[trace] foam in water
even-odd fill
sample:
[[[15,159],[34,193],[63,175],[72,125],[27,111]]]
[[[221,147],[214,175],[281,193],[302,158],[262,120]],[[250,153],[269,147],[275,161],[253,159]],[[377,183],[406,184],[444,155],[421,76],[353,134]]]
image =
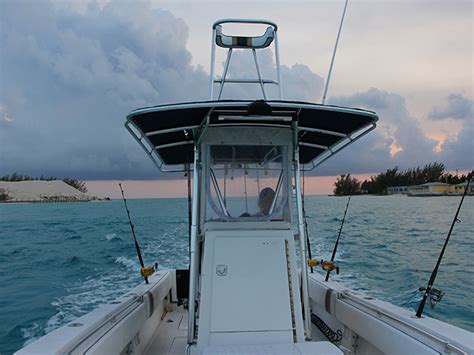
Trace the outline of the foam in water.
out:
[[[137,272],[131,273],[131,270],[135,271],[139,270],[139,266],[138,262],[123,256],[115,258],[115,262],[123,267],[118,269],[113,273],[107,273],[97,278],[89,278],[82,282],[80,282],[67,289],[68,295],[54,299],[51,304],[57,312],[43,323],[37,321],[30,327],[21,328],[22,335],[25,340],[25,345],[65,324],[66,324],[102,305],[114,300],[126,293],[132,288],[139,284],[140,278]]]
[[[120,256],[115,259],[116,264],[120,264],[126,267],[127,269],[135,271],[140,270],[140,265],[138,261],[134,260],[132,260],[126,257]]]
[[[30,327],[20,328],[21,332],[24,339],[27,339],[23,345],[25,346],[42,336],[44,333],[44,326],[39,322],[34,322]]]
[[[106,240],[109,242],[113,240],[122,240],[122,238],[121,238],[114,233],[110,234],[107,234],[106,236]]]

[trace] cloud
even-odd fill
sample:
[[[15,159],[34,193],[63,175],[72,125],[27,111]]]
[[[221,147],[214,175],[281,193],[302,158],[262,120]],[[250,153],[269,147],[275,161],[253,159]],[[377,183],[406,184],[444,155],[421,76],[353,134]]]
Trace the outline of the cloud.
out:
[[[130,6],[129,2],[113,1],[102,7],[93,2],[79,8],[62,3],[38,2],[10,2],[2,2],[0,44],[2,55],[2,85],[0,135],[2,146],[0,157],[0,174],[18,172],[34,175],[44,174],[92,179],[138,178],[155,178],[161,175],[123,126],[126,114],[135,108],[165,103],[208,99],[208,74],[200,66],[193,66],[191,53],[186,49],[189,29],[183,21],[167,11],[155,8],[148,2],[140,2]],[[320,94],[322,79],[303,65],[282,68],[282,75],[288,82],[284,93],[303,100],[311,100]],[[275,68],[272,51],[258,51],[264,74]],[[254,75],[253,68],[241,53],[236,53],[234,62],[244,75]],[[258,91],[253,93],[244,86],[229,86],[230,97],[258,97]]]
[[[428,117],[433,120],[458,120],[462,122],[462,127],[456,137],[447,137],[441,146],[441,150],[439,154],[439,160],[443,161],[448,169],[466,169],[471,170],[474,166],[474,130],[473,126],[474,112],[474,101],[460,94],[452,93],[447,98],[447,103],[442,107],[436,107],[429,113]],[[446,124],[452,124],[447,121]]]
[[[192,63],[192,55],[186,48],[189,30],[186,24],[170,12],[155,8],[148,2],[139,2],[131,6],[129,2],[113,1],[101,7],[93,2],[77,10],[65,3],[3,1],[1,5],[0,18],[2,25],[0,36],[2,94],[0,98],[0,175],[15,172],[33,175],[71,176],[83,179],[138,179],[163,177],[123,127],[126,114],[135,108],[163,103],[208,99],[208,73]],[[416,118],[409,114],[403,96],[374,88],[353,95],[332,97],[329,103],[375,110],[380,116],[379,128],[322,165],[315,173],[322,175],[374,172],[394,166],[407,167],[424,164],[440,157],[433,150],[437,142],[426,137]],[[319,102],[324,80],[302,63],[281,67],[284,99]],[[442,158],[464,160],[471,146],[472,126],[467,123],[456,139],[445,141]],[[236,50],[232,60],[234,65],[228,76],[252,77],[256,74],[252,57]],[[223,97],[242,98],[261,98],[259,88],[230,84],[224,90]],[[275,79],[273,51],[261,49],[258,54],[263,76]],[[447,108],[434,110],[434,117],[445,115],[461,119],[463,97],[448,100]],[[269,98],[276,98],[277,91],[269,85]],[[402,149],[394,155],[389,152],[394,145]]]
[[[36,2],[2,2],[0,49],[2,53],[2,95],[0,102],[3,120],[0,125],[0,137],[2,144],[0,159],[0,173],[20,172],[30,174],[70,175],[83,178],[96,178],[157,177],[156,170],[123,127],[126,114],[135,108],[154,104],[206,98],[201,87],[208,85],[207,73],[191,64],[191,55],[186,49],[188,29],[185,23],[166,11],[152,8],[149,3],[141,2],[131,6],[124,2],[113,1],[102,8],[91,5],[81,13],[65,6],[55,7],[48,1]]]
[[[452,170],[457,169],[474,170],[474,131],[472,120],[465,124],[461,130],[455,138],[447,138],[442,146],[442,150],[440,153],[440,161],[444,162],[446,167]]]
[[[362,108],[377,112],[379,119],[376,129],[319,167],[320,175],[346,173],[344,172],[358,173],[377,172],[396,166],[403,169],[419,165],[423,165],[436,159],[436,155],[434,151],[437,142],[427,137],[419,124],[418,120],[408,112],[405,100],[402,96],[375,88],[372,88],[364,92],[359,92],[349,96],[331,97],[328,103],[341,106]],[[391,149],[394,144],[399,150],[396,154],[391,154]]]
[[[441,152],[436,152],[435,148],[438,142],[428,137],[420,123],[419,119],[410,114],[407,108],[405,99],[400,94],[390,93],[376,88],[372,88],[364,92],[355,93],[354,95],[335,97],[330,98],[329,103],[349,107],[357,107],[375,111],[379,116],[378,128],[325,163],[321,165],[315,173],[322,175],[338,174],[347,172],[356,173],[379,172],[395,166],[405,169],[437,161],[443,162],[447,169],[472,169],[474,165],[474,132],[472,116],[472,101],[459,95],[452,94],[448,98],[448,105],[442,110],[438,109],[431,111],[437,113],[437,117],[450,117],[464,120],[462,128],[457,137],[447,138],[441,148]],[[393,146],[398,148],[396,153],[390,153]]]
[[[474,116],[473,101],[459,94],[452,94],[447,97],[447,105],[442,108],[434,108],[428,116],[434,120],[453,119],[462,120],[462,128],[456,137],[447,137],[441,147],[440,157],[448,169],[465,169],[472,170],[474,167],[474,131],[473,122]]]
[[[430,119],[437,120],[448,119],[448,118],[464,120],[472,120],[474,117],[474,105],[473,101],[467,98],[460,94],[450,94],[447,98],[447,105],[441,108],[437,107],[432,110],[428,115]]]
[[[323,78],[310,70],[309,67],[303,64],[295,64],[291,66],[281,65],[281,71],[283,94],[284,100],[296,100],[312,102],[316,102],[321,96],[324,82]],[[227,78],[257,78],[257,73],[255,63],[250,51],[234,51],[232,57],[228,73]],[[259,86],[244,84],[226,84],[223,93],[222,98],[247,98],[252,99],[264,97]],[[260,70],[263,78],[277,81],[276,68],[273,52],[269,49],[256,51]],[[265,89],[268,99],[279,99],[279,93],[276,85],[266,84]],[[219,73],[218,78],[223,74]],[[219,88],[216,84],[216,90]]]

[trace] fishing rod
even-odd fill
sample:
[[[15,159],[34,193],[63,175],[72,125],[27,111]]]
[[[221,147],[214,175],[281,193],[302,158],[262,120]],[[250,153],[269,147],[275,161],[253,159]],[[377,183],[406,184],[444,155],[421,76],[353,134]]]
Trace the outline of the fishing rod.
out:
[[[309,260],[313,260],[312,259],[311,245],[308,232],[308,227],[305,209],[305,171],[303,167],[302,169],[302,178],[303,182],[302,191],[302,209],[304,218],[305,230],[307,247],[308,255]],[[310,268],[310,272],[313,273],[313,267],[311,263],[309,264]]]
[[[437,302],[441,301],[444,294],[445,293],[440,290],[433,288],[433,285],[438,272],[439,267],[448,243],[455,224],[458,222],[462,222],[458,218],[459,213],[463,203],[464,199],[467,194],[472,177],[473,177],[474,171],[467,175],[467,184],[459,204],[442,249],[434,269],[433,270],[427,286],[428,287],[420,287],[419,291],[425,292],[416,313],[416,317],[421,318],[426,302],[429,296],[430,300],[431,308],[434,308]]]
[[[339,229],[338,234],[333,250],[332,254],[331,259],[327,266],[327,272],[325,280],[327,282],[329,279],[330,272],[335,269],[337,274],[339,273],[339,267],[335,267],[333,263],[334,261],[339,242],[341,234],[345,220],[348,209],[352,195],[352,189],[351,189],[346,206],[341,224],[340,228]]]
[[[190,173],[191,171],[189,162],[186,166],[185,175],[187,178],[187,191],[188,213],[188,244],[189,256],[189,260],[191,260],[191,239],[192,217],[192,208],[191,187],[191,178]],[[190,263],[189,266],[190,268]]]
[[[153,267],[145,267],[143,259],[141,252],[135,233],[134,226],[131,220],[130,214],[127,203],[121,183],[117,184],[119,185],[127,214],[133,237],[137,254],[140,264],[141,268],[140,270],[141,274],[144,278],[146,284],[150,283],[148,282],[148,276],[151,276],[155,270]],[[156,268],[156,263],[155,266]]]

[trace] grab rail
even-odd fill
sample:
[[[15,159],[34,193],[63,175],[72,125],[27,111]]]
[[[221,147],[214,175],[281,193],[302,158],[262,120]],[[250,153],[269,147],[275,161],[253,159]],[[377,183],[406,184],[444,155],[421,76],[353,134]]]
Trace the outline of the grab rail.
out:
[[[260,19],[243,19],[229,18],[225,18],[227,19],[222,19],[215,22],[214,23],[212,27],[214,29],[218,26],[223,24],[226,23],[239,23],[254,24],[258,24],[269,25],[273,27],[275,31],[279,28],[278,27],[274,22],[268,20]]]

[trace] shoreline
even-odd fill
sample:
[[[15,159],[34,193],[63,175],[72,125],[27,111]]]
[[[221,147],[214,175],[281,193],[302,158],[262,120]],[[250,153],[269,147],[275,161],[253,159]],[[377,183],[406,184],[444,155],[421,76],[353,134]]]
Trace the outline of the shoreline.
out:
[[[0,181],[0,203],[55,203],[78,202],[85,202],[97,200],[107,199],[107,197],[100,197],[80,191],[74,187],[61,180],[27,180],[25,181]]]
[[[43,204],[54,203],[77,203],[98,202],[103,202],[101,201],[107,202],[112,200],[108,198],[96,198],[80,200],[76,199],[60,198],[61,199],[47,200],[12,200],[0,201],[0,204],[38,204],[45,203]]]

